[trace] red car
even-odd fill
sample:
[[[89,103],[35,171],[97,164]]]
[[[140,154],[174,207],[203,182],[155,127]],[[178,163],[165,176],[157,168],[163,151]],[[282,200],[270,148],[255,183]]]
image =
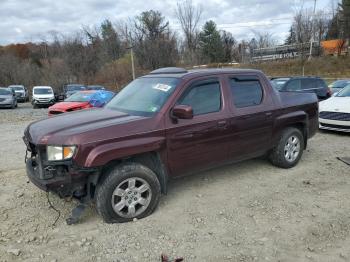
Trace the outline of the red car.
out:
[[[64,113],[66,112],[70,112],[83,109],[87,109],[95,107],[103,107],[115,94],[109,91],[95,90],[88,90],[86,91],[81,91],[77,92],[69,97],[63,102],[57,103],[49,108],[48,116],[51,116]]]

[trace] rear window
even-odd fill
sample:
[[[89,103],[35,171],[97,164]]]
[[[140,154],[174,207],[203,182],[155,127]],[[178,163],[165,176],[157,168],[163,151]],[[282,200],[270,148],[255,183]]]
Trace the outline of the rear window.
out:
[[[327,84],[321,79],[317,79],[316,89],[317,88],[326,88],[327,86]]]
[[[254,106],[261,104],[263,96],[263,89],[259,81],[260,80],[240,80],[233,78],[234,79],[230,79],[230,88],[233,96],[233,100],[234,104],[237,108],[241,108],[245,107]]]
[[[301,82],[301,88],[305,90],[312,89],[318,88],[317,87],[318,83],[316,79],[302,79]]]

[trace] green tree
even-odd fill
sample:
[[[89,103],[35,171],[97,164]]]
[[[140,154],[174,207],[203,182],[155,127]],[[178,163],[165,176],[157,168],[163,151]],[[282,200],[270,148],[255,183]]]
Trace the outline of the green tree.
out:
[[[175,66],[178,59],[177,41],[175,36],[169,28],[169,23],[158,11],[150,10],[151,11],[142,12],[140,16],[136,17],[135,24],[134,38],[133,43],[138,65],[144,69],[155,69],[160,67]]]
[[[215,63],[216,62],[222,62],[224,58],[224,54],[223,45],[221,39],[220,34],[215,23],[211,20],[206,22],[202,30],[199,35],[199,44],[200,50],[202,57],[203,62]]]
[[[122,56],[123,52],[122,53],[121,42],[117,33],[112,24],[110,20],[105,20],[101,25],[101,33],[103,46],[105,53],[107,57],[106,61],[116,60]]]
[[[343,38],[348,39],[350,39],[350,0],[342,0],[339,7],[340,7],[340,12],[341,22],[343,34]]]
[[[292,25],[289,30],[289,34],[285,41],[286,46],[287,45],[290,45],[295,43],[297,42],[295,29],[294,29]]]
[[[223,47],[223,54],[224,52],[223,58],[223,62],[231,62],[235,59],[233,57],[234,53],[234,49],[236,44],[236,41],[231,33],[224,30],[223,30],[219,33],[221,33],[221,39]]]

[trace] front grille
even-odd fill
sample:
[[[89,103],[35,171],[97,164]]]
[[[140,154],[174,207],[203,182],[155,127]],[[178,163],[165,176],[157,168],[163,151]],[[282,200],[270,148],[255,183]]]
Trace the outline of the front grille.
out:
[[[0,102],[6,101],[5,100],[5,98],[0,98]]]
[[[56,115],[64,113],[65,112],[57,111],[49,111],[49,114]]]
[[[331,124],[320,123],[321,126],[325,127],[334,128],[341,129],[345,129],[350,130],[350,126],[339,125],[335,125]]]
[[[50,99],[48,98],[40,98],[36,100],[40,101],[38,102],[45,103],[50,101]]]
[[[342,121],[350,121],[350,113],[333,112],[323,111],[321,113],[320,111],[319,117],[323,119],[335,120]]]

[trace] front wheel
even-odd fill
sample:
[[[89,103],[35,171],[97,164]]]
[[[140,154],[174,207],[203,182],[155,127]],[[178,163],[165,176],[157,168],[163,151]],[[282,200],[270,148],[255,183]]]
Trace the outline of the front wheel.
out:
[[[102,182],[97,186],[95,200],[96,198],[96,207],[98,212],[107,223],[118,223],[131,221],[135,218],[143,218],[149,215],[154,211],[158,204],[161,193],[159,181],[155,173],[148,168],[138,163],[127,163],[115,167],[107,172]]]
[[[278,144],[272,151],[269,157],[271,162],[276,166],[283,168],[290,168],[295,166],[299,161],[302,155],[304,147],[304,139],[303,135],[299,129],[290,127],[284,130]]]

